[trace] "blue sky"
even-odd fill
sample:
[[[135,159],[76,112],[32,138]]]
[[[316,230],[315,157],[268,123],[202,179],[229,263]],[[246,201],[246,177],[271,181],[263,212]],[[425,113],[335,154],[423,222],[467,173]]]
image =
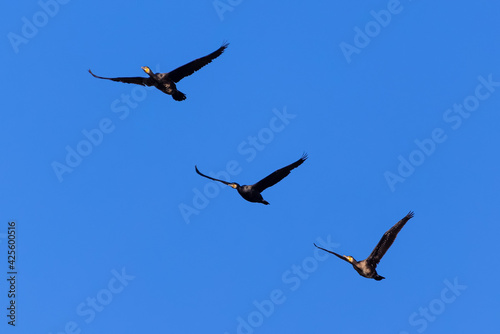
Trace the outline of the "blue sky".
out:
[[[267,1],[97,2],[43,0],[2,4],[2,58],[4,63],[0,120],[1,155],[0,172],[1,191],[0,248],[3,277],[7,277],[7,222],[17,222],[16,329],[7,324],[8,280],[0,282],[2,333],[223,333],[432,333],[491,332],[499,313],[497,242],[498,234],[500,87],[499,3],[470,1],[448,4],[417,0],[361,2],[355,1],[274,4]],[[86,70],[102,76],[142,76],[145,65],[164,73],[217,49],[225,41],[231,43],[225,53],[177,86],[188,98],[181,103],[155,89],[95,79]],[[369,254],[384,232],[411,210],[416,211],[376,270],[387,279],[378,282],[360,277],[347,263],[314,249],[313,241],[362,261]],[[253,184],[273,171],[297,160],[306,151],[310,158],[278,184],[262,193],[271,206],[246,202],[234,190],[198,176],[193,169],[196,164],[205,174],[229,176],[239,184]]]

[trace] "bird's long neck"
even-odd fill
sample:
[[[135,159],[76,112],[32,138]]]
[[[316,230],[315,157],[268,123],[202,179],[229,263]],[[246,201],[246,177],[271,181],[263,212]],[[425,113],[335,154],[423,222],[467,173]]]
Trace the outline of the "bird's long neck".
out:
[[[142,67],[142,68],[146,74],[147,74],[151,77],[154,78],[155,75],[153,71],[148,67]]]

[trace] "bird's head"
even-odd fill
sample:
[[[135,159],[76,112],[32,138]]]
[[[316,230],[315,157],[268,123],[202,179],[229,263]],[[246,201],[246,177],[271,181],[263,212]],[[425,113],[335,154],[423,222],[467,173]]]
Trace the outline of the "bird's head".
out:
[[[231,183],[228,185],[234,189],[237,189],[239,186],[239,184],[235,183]]]
[[[351,256],[345,256],[344,254],[344,258],[351,263],[355,262],[355,259]]]
[[[153,72],[151,70],[148,66],[142,66],[141,69],[148,74],[152,74]]]

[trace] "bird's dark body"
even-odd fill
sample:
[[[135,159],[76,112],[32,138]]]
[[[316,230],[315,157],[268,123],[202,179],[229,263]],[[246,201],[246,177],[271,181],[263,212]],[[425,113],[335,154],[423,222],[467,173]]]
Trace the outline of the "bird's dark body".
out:
[[[173,92],[177,90],[176,86],[174,82],[168,78],[168,75],[163,73],[158,73],[160,74],[154,74],[150,76],[154,81],[154,86],[167,94],[172,95]]]
[[[370,255],[364,260],[358,262],[351,256],[344,256],[313,244],[318,248],[330,253],[345,261],[349,262],[358,273],[360,275],[367,278],[371,278],[379,281],[386,278],[377,274],[376,268],[378,264],[389,248],[390,248],[399,232],[403,228],[407,221],[413,217],[414,214],[411,210],[404,218],[399,221],[385,233]]]
[[[376,271],[376,264],[375,266],[371,263],[365,260],[358,262],[354,260],[354,263],[350,263],[354,266],[353,267],[358,273],[360,275],[367,278],[372,278],[376,280],[381,280],[386,278],[384,277],[379,275]]]
[[[153,84],[156,88],[165,93],[172,96],[176,101],[182,101],[186,99],[186,95],[179,91],[178,92],[175,82],[170,79],[167,73],[160,73],[156,74],[153,74],[149,76],[153,80]]]
[[[250,202],[259,203],[266,204],[264,205],[269,205],[269,203],[263,199],[262,195],[258,192],[251,186],[245,185],[244,185],[237,188],[238,193],[246,200]]]
[[[105,79],[119,82],[135,84],[146,86],[153,86],[166,94],[171,95],[175,101],[182,101],[186,99],[185,94],[177,90],[176,83],[185,77],[192,74],[200,69],[222,54],[229,44],[225,43],[220,48],[208,55],[197,59],[178,68],[168,73],[153,73],[149,67],[145,66],[141,68],[150,76],[148,77],[119,77],[113,78],[101,77],[94,74],[89,70],[90,73],[95,77],[101,79]]]

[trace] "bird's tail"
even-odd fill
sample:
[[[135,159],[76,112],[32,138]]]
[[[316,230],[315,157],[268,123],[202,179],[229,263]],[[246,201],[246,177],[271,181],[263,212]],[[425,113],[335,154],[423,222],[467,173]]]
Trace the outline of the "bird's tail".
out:
[[[386,278],[377,274],[378,275],[373,278],[378,281],[379,281],[383,279],[384,279]]]
[[[261,204],[262,203],[266,205],[269,205],[269,202],[265,201],[267,200],[262,200]]]
[[[184,95],[183,93],[179,91],[174,91],[176,92],[173,92],[172,96],[174,100],[178,101],[182,101],[186,99],[185,93]]]

